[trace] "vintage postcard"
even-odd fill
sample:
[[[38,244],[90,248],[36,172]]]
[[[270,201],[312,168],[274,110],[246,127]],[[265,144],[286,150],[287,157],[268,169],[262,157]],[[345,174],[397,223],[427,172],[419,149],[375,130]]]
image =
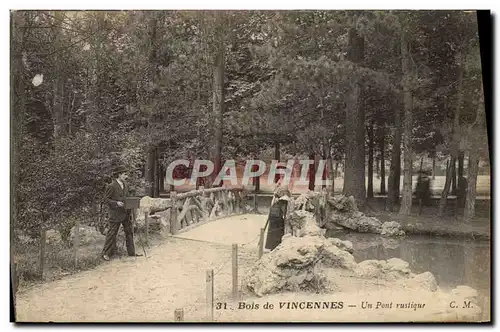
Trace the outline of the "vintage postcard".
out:
[[[481,34],[490,24],[490,12],[447,10],[432,11],[346,10],[216,11],[204,10],[108,11],[11,10],[10,76],[11,80],[12,198],[10,237],[11,296],[14,322],[207,322],[490,322],[490,277],[491,173],[487,130],[489,86],[484,85],[485,53],[490,49]]]

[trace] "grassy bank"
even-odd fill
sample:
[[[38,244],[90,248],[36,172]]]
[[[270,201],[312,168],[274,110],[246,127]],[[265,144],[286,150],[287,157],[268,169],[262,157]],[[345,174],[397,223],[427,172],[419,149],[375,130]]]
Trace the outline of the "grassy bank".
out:
[[[78,249],[78,259],[75,265],[74,250],[72,244],[65,243],[62,241],[55,241],[48,239],[45,248],[45,259],[44,264],[43,277],[40,272],[40,243],[38,239],[31,241],[17,241],[15,252],[15,262],[17,263],[18,289],[21,290],[43,282],[58,280],[63,277],[94,268],[104,262],[101,256],[102,249],[104,245],[105,236],[99,236],[92,241],[80,245]],[[123,231],[121,228],[117,240],[118,253],[114,258],[119,258],[127,255]],[[157,233],[151,233],[149,237],[150,246],[154,246],[162,242],[164,237]],[[135,244],[136,252],[143,253],[140,236],[136,234],[135,239]]]

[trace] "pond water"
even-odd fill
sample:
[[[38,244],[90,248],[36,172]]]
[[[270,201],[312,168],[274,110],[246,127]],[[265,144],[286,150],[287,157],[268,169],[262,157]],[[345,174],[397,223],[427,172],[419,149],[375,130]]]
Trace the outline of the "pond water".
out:
[[[435,277],[440,288],[444,290],[449,290],[461,285],[466,285],[476,289],[479,293],[482,308],[489,307],[490,289],[490,241],[433,236],[407,236],[403,238],[389,238],[367,233],[354,233],[344,230],[328,230],[326,237],[335,237],[352,242],[354,249],[354,256],[357,262],[370,259],[383,260],[395,257],[400,258],[409,263],[412,272],[419,273],[430,271]],[[488,309],[483,311],[484,315]]]

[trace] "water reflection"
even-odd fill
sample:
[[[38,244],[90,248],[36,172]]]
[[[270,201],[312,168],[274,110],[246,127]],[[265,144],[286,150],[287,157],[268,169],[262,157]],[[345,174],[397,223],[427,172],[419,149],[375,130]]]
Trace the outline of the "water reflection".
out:
[[[488,241],[478,241],[440,237],[420,236],[409,236],[402,238],[387,238],[373,234],[351,233],[341,230],[331,230],[327,232],[327,237],[336,237],[353,242],[354,256],[357,262],[370,259],[388,259],[394,257],[400,258],[408,262],[413,272],[418,273],[428,271],[432,272],[441,288],[453,288],[459,285],[467,285],[476,289],[484,295],[489,294],[490,284],[490,246]]]

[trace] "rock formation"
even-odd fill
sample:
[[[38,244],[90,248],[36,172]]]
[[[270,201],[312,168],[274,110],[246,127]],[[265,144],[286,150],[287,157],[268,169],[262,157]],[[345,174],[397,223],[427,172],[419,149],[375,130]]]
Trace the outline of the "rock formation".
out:
[[[251,267],[245,282],[248,289],[258,296],[280,293],[289,291],[324,292],[330,292],[342,289],[348,286],[368,280],[373,280],[394,283],[405,288],[418,288],[433,292],[437,290],[437,284],[433,275],[429,272],[418,274],[411,273],[408,263],[398,258],[393,258],[386,260],[369,260],[357,263],[352,255],[353,251],[353,243],[335,238],[325,238],[323,229],[317,226],[314,213],[303,210],[297,210],[289,215],[292,232],[284,235],[281,244],[274,250],[266,254]]]
[[[314,204],[308,204],[317,197],[303,195],[291,205],[301,208],[287,213],[286,222],[290,230],[283,236],[281,244],[272,251],[262,256],[248,271],[244,281],[245,286],[250,292],[259,297],[291,292],[298,293],[329,294],[338,292],[356,294],[360,289],[385,290],[391,294],[395,292],[404,297],[415,292],[430,294],[437,299],[442,298],[448,301],[443,307],[448,315],[449,297],[456,298],[457,303],[464,300],[470,301],[475,310],[471,315],[478,315],[482,312],[477,303],[477,291],[467,286],[459,286],[450,293],[446,293],[440,290],[433,274],[429,271],[418,274],[412,272],[408,262],[398,258],[392,258],[385,260],[366,260],[358,263],[354,260],[352,243],[335,238],[326,238],[324,230],[318,226],[317,215],[320,200],[316,200]],[[394,222],[382,223],[375,218],[368,217],[357,211],[353,199],[344,197],[337,200],[328,200],[336,210],[330,215],[336,217],[337,223],[347,228],[362,232],[371,232],[383,235],[401,235],[399,224]]]
[[[314,216],[312,213],[302,210],[297,210],[288,214],[287,221],[291,228],[291,233],[293,236],[300,237],[308,235],[317,236],[325,234],[326,230],[322,229],[318,226]]]
[[[334,285],[322,271],[326,267],[334,267],[354,271],[356,264],[353,257],[346,249],[353,245],[337,239],[329,239],[322,236],[316,236],[306,235],[298,238],[289,234],[283,237],[283,241],[276,249],[262,257],[249,271],[246,285],[256,295],[260,296],[288,291],[305,291],[316,292],[332,290]]]
[[[383,223],[376,218],[367,216],[358,210],[353,196],[348,197],[341,195],[327,199],[325,193],[310,192],[299,195],[294,204],[298,209],[315,213],[318,217],[317,224],[322,227],[330,229],[340,226],[358,232],[379,234],[390,237],[395,236],[401,236],[405,235],[399,223],[394,221]]]

